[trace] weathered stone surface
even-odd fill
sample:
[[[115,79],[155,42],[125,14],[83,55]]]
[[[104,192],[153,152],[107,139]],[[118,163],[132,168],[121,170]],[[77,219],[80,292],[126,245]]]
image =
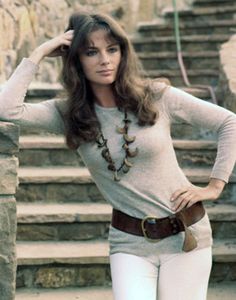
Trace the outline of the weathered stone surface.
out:
[[[179,29],[180,28],[181,35],[212,34],[232,34],[232,28],[236,26],[236,20],[207,20],[204,22],[192,22],[194,21],[186,22],[182,23],[180,19]],[[142,36],[152,36],[152,37],[172,35],[174,30],[174,23],[170,22],[170,23],[161,24],[152,22],[147,22],[145,23],[140,23],[138,29]]]
[[[14,154],[19,151],[18,150],[19,140],[18,142],[19,136],[19,127],[15,125],[12,123],[4,122],[0,121],[0,142],[1,140],[0,147],[0,153]]]
[[[34,299],[41,300],[55,299],[59,300],[72,299],[89,300],[93,299],[100,300],[114,300],[111,287],[96,287],[78,288],[74,288],[56,289],[21,289],[17,291],[16,296],[16,300],[30,300]],[[207,300],[234,300],[236,293],[236,287],[235,282],[231,281],[226,282],[222,282],[210,283],[208,290]]]
[[[3,155],[0,155],[0,179],[1,177],[0,184],[0,195],[14,194],[16,190],[17,182],[17,173],[18,159],[14,157],[7,157]]]
[[[21,243],[22,248],[19,252],[19,259],[18,276],[21,276],[19,281],[23,286],[34,287],[57,287],[74,286],[103,285],[110,284],[110,275],[108,253],[104,243],[98,247],[99,243],[94,243],[83,242],[79,247],[72,243],[63,243],[63,245],[55,244],[52,248],[52,243],[38,243],[32,245],[29,243]],[[235,240],[223,241],[216,241],[213,250],[213,270],[211,276],[211,282],[226,280],[235,280],[236,254],[236,245]],[[21,281],[27,278],[33,278],[33,281],[23,282]],[[49,259],[51,256],[51,262]],[[89,255],[90,259],[88,260]]]
[[[140,53],[139,56],[140,59],[144,68],[148,70],[163,69],[167,69],[172,70],[179,69],[179,64],[177,58],[176,52],[164,52],[162,53],[148,52],[145,53]],[[218,51],[205,51],[203,52],[191,53],[183,52],[182,54],[184,61],[186,69],[206,69],[208,68],[218,70],[219,66]]]
[[[69,240],[73,241],[84,240],[101,239],[106,239],[108,236],[109,223],[82,223],[64,224],[66,223],[58,224],[54,223],[49,225],[37,224],[26,225],[18,224],[17,235],[17,240],[32,241],[36,241],[40,240],[43,241],[56,240],[54,241],[63,240],[67,241]]]
[[[14,300],[15,284],[16,261],[15,248],[16,224],[16,204],[15,199],[11,197],[5,198],[0,195],[0,291],[1,299],[6,300]]]
[[[17,261],[18,265],[36,265],[59,264],[84,264],[82,265],[91,264],[108,264],[108,254],[109,250],[108,243],[103,241],[82,241],[84,242],[76,241],[52,241],[22,242],[21,241],[17,243]]]
[[[31,269],[31,273],[30,277],[35,279],[32,283],[31,287],[56,288],[76,286],[84,287],[85,286],[99,286],[106,285],[110,284],[110,274],[108,265],[80,266],[76,265],[72,266],[68,265],[63,267],[57,266],[47,267],[43,267],[36,266],[35,268]],[[21,274],[22,278],[26,278],[25,272],[27,272],[27,269],[23,267],[19,267],[19,271]],[[29,282],[25,282],[23,286],[28,286]]]
[[[30,269],[30,274],[28,269],[24,266],[18,267],[17,282],[17,287],[33,287],[54,288],[73,287],[98,286],[111,285],[110,272],[109,264],[101,265],[100,264],[91,266],[87,265],[78,265],[74,264],[76,265],[52,266],[47,267],[43,266],[36,266]]]
[[[90,202],[104,202],[104,199],[101,194],[97,188],[94,184],[82,184],[84,185],[76,184],[71,184],[67,183],[65,184],[55,183],[50,184],[20,184],[16,194],[17,201],[30,202],[42,201],[47,202],[68,202],[66,203],[75,202],[81,202],[85,201]]]
[[[236,222],[224,222],[221,221],[217,222],[212,222],[211,224],[212,226],[213,236],[218,239],[231,238],[236,238]]]
[[[17,240],[32,241],[42,240],[40,241],[49,240],[57,240],[57,236],[58,236],[57,230],[55,224],[53,225],[55,226],[45,225],[37,225],[31,224],[30,226],[22,225],[18,224],[17,229]]]
[[[202,35],[182,36],[181,42],[185,51],[193,52],[200,51],[204,51],[217,50],[220,45],[228,40],[231,34],[223,34],[221,35]],[[174,36],[166,36],[162,37],[135,37],[131,39],[137,51],[154,51],[152,52],[159,51],[176,51],[176,42]]]
[[[220,69],[219,88],[221,91],[221,96],[224,100],[223,104],[227,108],[231,110],[236,113],[236,66],[235,62],[236,40],[236,34],[231,37],[229,41],[222,45],[220,52],[220,65],[221,65]]]
[[[56,288],[70,286],[75,286],[77,275],[78,277],[76,268],[72,267],[73,268],[67,268],[54,267],[50,268],[40,268],[36,274],[36,279],[35,284],[40,286],[44,288],[48,288],[51,287]]]
[[[58,165],[65,166],[72,166],[70,165],[79,166],[84,166],[84,163],[83,163],[81,158],[76,151],[73,151],[65,149],[25,149],[21,150],[18,156],[20,162],[20,166],[54,166]]]
[[[153,16],[162,14],[162,9],[156,6],[156,0],[148,0],[144,1],[136,0],[90,0],[68,1],[64,0],[60,1],[53,0],[49,1],[44,0],[36,1],[16,0],[18,1],[5,0],[0,3],[0,39],[1,43],[0,60],[0,82],[4,82],[9,76],[20,61],[24,56],[28,56],[33,49],[44,41],[55,36],[64,31],[67,25],[69,15],[76,10],[86,10],[94,12],[100,11],[111,15],[117,19],[128,32],[133,32],[137,21],[152,20]],[[41,65],[40,70],[36,77],[38,81],[51,82],[57,82],[61,62],[56,59],[45,59]],[[188,0],[180,0],[184,3]],[[165,7],[163,0],[162,7]]]

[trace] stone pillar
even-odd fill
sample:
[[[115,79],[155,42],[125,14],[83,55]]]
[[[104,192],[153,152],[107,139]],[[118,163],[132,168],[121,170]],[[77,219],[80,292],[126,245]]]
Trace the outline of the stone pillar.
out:
[[[16,266],[16,253],[15,249],[16,231],[16,225],[17,223],[15,194],[17,183],[17,174],[18,160],[14,155],[18,150],[18,141],[19,131],[18,126],[11,123],[1,122],[0,120],[0,300],[13,300],[15,297],[15,288]]]

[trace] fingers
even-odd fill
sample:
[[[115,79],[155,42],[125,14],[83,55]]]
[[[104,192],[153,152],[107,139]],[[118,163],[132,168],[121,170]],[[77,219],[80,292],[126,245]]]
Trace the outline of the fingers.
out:
[[[187,192],[186,192],[180,196],[173,202],[173,207],[171,208],[175,211],[179,211],[184,208],[186,207],[190,207],[194,202],[192,202],[194,199],[194,195],[189,191]]]
[[[190,186],[189,186],[177,190],[173,193],[170,200],[171,200],[172,206],[172,210],[176,212],[179,211],[184,208],[192,206],[195,202],[202,200],[202,192],[200,187]]]
[[[70,30],[68,31],[63,34],[63,38],[61,48],[62,51],[68,50],[68,48],[71,44],[74,34],[74,30]]]
[[[74,34],[74,30],[70,30],[56,37],[50,41],[49,41],[51,49],[47,52],[49,52],[47,56],[53,57],[58,56],[62,56],[66,54],[70,47],[73,39]]]

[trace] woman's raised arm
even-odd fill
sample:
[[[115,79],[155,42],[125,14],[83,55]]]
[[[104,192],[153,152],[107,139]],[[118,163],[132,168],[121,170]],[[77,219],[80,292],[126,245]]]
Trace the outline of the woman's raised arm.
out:
[[[61,133],[64,129],[64,124],[58,111],[55,104],[55,100],[50,100],[35,104],[28,103],[24,103],[24,99],[29,85],[38,69],[38,65],[43,58],[47,56],[58,56],[63,55],[63,46],[69,46],[73,37],[73,31],[70,30],[42,44],[33,51],[29,58],[24,58],[22,61],[5,84],[0,94],[0,120],[7,121],[11,121],[17,124],[25,126],[31,126],[48,130],[57,133]]]

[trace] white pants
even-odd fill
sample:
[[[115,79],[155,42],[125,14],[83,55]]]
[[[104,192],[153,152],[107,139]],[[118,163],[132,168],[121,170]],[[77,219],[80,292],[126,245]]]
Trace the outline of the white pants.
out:
[[[112,281],[114,300],[200,300],[206,300],[208,283],[212,264],[212,254],[211,247],[185,253],[181,253],[164,255],[159,255],[157,264],[155,265],[144,258],[129,254],[121,253],[112,254],[110,257]]]

